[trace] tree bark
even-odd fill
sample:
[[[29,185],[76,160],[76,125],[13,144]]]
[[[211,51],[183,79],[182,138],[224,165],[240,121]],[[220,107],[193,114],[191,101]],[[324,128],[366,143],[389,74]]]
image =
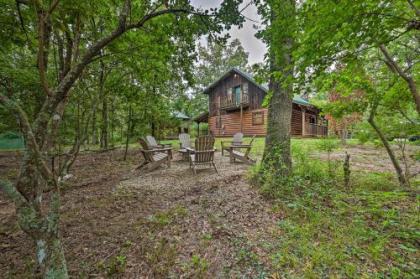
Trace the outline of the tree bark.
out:
[[[400,186],[404,187],[408,186],[408,182],[396,157],[390,145],[385,136],[377,125],[374,120],[374,118],[376,111],[376,106],[374,106],[371,111],[368,120],[368,122],[375,131],[380,139],[386,150],[395,170]]]
[[[129,140],[131,136],[132,128],[132,106],[130,102],[129,107],[128,115],[127,126],[127,132],[125,145],[124,162],[127,158],[128,150]]]
[[[39,273],[44,275],[44,278],[69,278],[67,268],[66,261],[64,255],[64,251],[62,246],[61,241],[58,235],[45,235],[36,240],[36,249],[37,261],[39,269]]]
[[[101,116],[102,114],[101,125],[100,146],[103,149],[108,149],[108,126],[109,128],[108,119],[108,103],[106,91],[105,92],[104,86],[106,77],[105,73],[105,69],[104,65],[102,61],[100,61],[100,74],[99,93],[102,103],[102,107]]]
[[[292,171],[291,146],[290,137],[292,109],[293,86],[290,80],[293,78],[293,70],[292,51],[294,44],[293,31],[280,35],[281,39],[271,36],[270,41],[270,70],[271,74],[269,88],[272,94],[268,108],[268,114],[267,133],[264,152],[261,167],[261,177],[264,183],[268,177],[276,184],[271,186],[279,186],[278,183],[283,181],[291,175]],[[284,1],[282,3],[285,9],[293,14],[295,9],[295,1]],[[271,24],[276,21],[276,16],[272,10],[271,19]],[[279,17],[283,21],[286,13],[282,13]],[[277,44],[281,43],[281,51],[279,51]],[[277,73],[282,77],[280,82]]]

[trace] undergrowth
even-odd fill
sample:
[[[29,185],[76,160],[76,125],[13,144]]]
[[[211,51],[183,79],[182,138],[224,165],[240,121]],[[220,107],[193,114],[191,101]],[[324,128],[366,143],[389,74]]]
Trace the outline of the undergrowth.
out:
[[[290,179],[273,179],[269,177],[260,178],[260,173],[271,175],[267,171],[261,172],[258,165],[251,170],[252,181],[260,184],[261,193],[273,199],[273,211],[281,211],[285,217],[278,222],[278,229],[275,233],[276,241],[272,245],[271,262],[276,276],[280,275],[285,278],[291,277],[326,278],[419,278],[420,270],[418,265],[420,236],[418,210],[420,204],[418,195],[400,190],[392,174],[386,173],[375,173],[355,172],[351,173],[351,188],[343,188],[342,162],[332,161],[322,161],[301,145],[292,149],[294,173]]]

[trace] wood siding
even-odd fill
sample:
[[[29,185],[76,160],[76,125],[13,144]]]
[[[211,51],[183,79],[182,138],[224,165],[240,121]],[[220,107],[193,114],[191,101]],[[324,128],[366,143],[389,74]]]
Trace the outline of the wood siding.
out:
[[[253,135],[262,136],[266,135],[267,129],[267,124],[268,110],[261,107],[266,93],[258,86],[239,73],[232,72],[221,80],[206,92],[209,96],[209,117],[208,121],[209,127],[209,131],[216,136],[231,136],[238,132],[241,132],[249,136]],[[320,118],[318,109],[312,106],[306,106],[293,103],[291,125],[291,136],[309,136],[308,133],[303,134],[303,122],[306,122],[305,127],[309,127],[311,117],[317,123]],[[220,110],[220,105],[222,98],[227,98],[227,92],[234,87],[243,85],[244,83],[248,83],[248,98],[249,102],[242,108],[242,120],[239,106],[232,109],[228,109],[224,107]],[[253,112],[264,112],[264,124],[254,125],[252,119]],[[217,119],[220,119],[221,127],[216,127]],[[305,120],[302,119],[305,114]]]
[[[247,110],[243,111],[242,134],[249,136],[253,135],[262,136],[266,135],[267,129],[267,125],[268,109],[257,109],[255,110]],[[209,117],[209,130],[216,136],[232,136],[236,133],[241,131],[240,111],[220,115],[221,121],[221,127],[216,129],[216,119],[220,116],[215,116]],[[302,136],[302,119],[303,113],[299,106],[294,104],[292,112],[291,131],[291,136]],[[260,125],[253,125],[252,120],[252,112],[264,112],[264,124]],[[308,125],[309,121],[309,115],[316,117],[315,113],[311,111],[305,111],[305,121]]]
[[[232,74],[223,80],[218,83],[209,93],[209,117],[216,116],[219,112],[219,104],[221,98],[227,97],[227,92],[232,88],[243,84],[248,83],[249,104],[249,108],[252,110],[261,108],[263,100],[265,95],[264,91],[259,88],[250,82],[245,78],[238,74]],[[219,113],[224,114],[229,113],[223,110]]]

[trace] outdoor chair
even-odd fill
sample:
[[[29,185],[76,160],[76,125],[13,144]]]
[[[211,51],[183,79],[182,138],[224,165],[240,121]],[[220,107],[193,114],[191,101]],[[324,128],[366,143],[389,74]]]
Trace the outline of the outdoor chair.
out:
[[[243,140],[243,134],[239,132],[235,134],[234,135],[232,141],[221,141],[221,144],[222,156],[224,155],[224,151],[229,151],[230,147],[232,146],[241,145]]]
[[[180,152],[182,154],[183,160],[188,160],[188,157],[189,153],[193,153],[191,144],[190,135],[186,133],[180,133],[179,136],[180,146],[178,152]]]
[[[173,146],[170,144],[162,144],[157,142],[155,138],[156,137],[154,137],[150,135],[148,135],[147,137],[146,135],[146,140],[148,145],[153,148],[168,148]]]
[[[211,136],[200,136],[195,141],[195,148],[193,151],[189,151],[189,155],[190,167],[196,175],[196,166],[201,165],[206,165],[213,166],[217,174],[218,172],[214,162],[214,155],[216,150],[214,147],[215,138]]]
[[[144,164],[139,167],[147,166],[145,167],[149,170],[152,170],[156,168],[162,164],[166,163],[169,168],[170,166],[172,155],[172,148],[168,147],[164,148],[154,148],[150,146],[147,142],[147,141],[142,138],[141,137],[139,141],[142,148],[141,150],[140,150],[145,160]]]
[[[232,145],[226,150],[229,152],[230,160],[230,162],[233,163],[237,160],[241,161],[247,164],[254,164],[256,161],[250,158],[249,155],[250,152],[252,147],[252,144],[255,138],[255,136],[253,136],[249,143],[250,144]],[[241,150],[245,150],[246,151],[241,151]]]

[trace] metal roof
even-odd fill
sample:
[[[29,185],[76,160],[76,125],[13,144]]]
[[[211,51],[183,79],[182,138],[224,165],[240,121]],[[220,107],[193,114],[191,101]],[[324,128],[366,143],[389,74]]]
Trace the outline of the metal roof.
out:
[[[189,117],[185,114],[179,111],[174,111],[173,113],[172,111],[172,116],[178,119],[188,120],[191,118]]]
[[[262,85],[256,82],[252,75],[241,70],[237,68],[233,68],[228,71],[220,78],[216,81],[209,85],[203,92],[204,94],[208,94],[210,90],[216,86],[221,81],[226,78],[233,73],[237,73],[245,78],[250,82],[259,88],[266,93],[267,93],[269,89],[266,85]],[[300,105],[311,106],[313,106],[309,101],[305,99],[300,96],[297,95],[293,97],[293,102]]]

